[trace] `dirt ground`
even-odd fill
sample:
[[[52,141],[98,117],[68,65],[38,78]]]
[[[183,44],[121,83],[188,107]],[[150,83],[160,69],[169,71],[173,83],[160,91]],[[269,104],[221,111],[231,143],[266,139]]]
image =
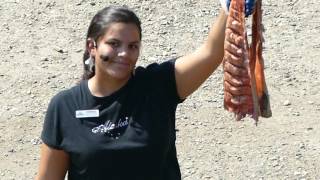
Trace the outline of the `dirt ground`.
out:
[[[257,127],[249,117],[240,122],[234,121],[233,115],[223,109],[222,71],[221,67],[193,94],[177,109],[177,126],[178,130],[177,145],[182,174],[184,180],[215,179],[320,179],[320,73],[319,69],[320,65],[320,4],[318,0],[263,0],[263,19],[265,30],[264,58],[266,67],[265,71],[270,95],[273,117],[268,119],[261,118]],[[84,46],[86,29],[92,16],[102,7],[119,3],[113,0],[72,0],[1,0],[0,5],[0,151],[0,180],[23,180],[33,179],[37,171],[39,160],[40,135],[44,116],[50,98],[59,91],[73,86],[82,74],[82,57]],[[143,45],[142,54],[138,64],[144,66],[152,62],[161,62],[168,58],[183,55],[196,49],[205,38],[209,28],[221,8],[218,0],[207,1],[201,0],[124,0],[119,4],[125,4],[135,10],[141,19],[143,30]]]

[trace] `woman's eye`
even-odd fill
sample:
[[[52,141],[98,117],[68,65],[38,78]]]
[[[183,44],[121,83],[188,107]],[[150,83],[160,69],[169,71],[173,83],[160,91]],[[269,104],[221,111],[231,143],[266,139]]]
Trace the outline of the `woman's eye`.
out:
[[[133,45],[129,45],[129,48],[132,49],[138,49],[140,47],[138,45],[134,44]]]
[[[118,47],[119,45],[119,43],[117,42],[110,41],[112,42],[106,42],[107,44],[113,47]]]

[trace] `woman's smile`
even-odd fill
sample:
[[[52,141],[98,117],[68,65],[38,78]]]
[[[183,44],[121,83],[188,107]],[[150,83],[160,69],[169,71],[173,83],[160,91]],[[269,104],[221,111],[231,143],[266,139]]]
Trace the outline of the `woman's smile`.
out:
[[[108,28],[98,43],[98,45],[95,53],[96,61],[96,75],[107,76],[112,79],[116,79],[122,81],[127,81],[131,75],[133,71],[140,52],[140,38],[139,31],[136,25],[131,23],[112,23]]]
[[[126,69],[130,68],[130,63],[128,62],[123,61],[119,60],[114,60],[116,61],[112,61],[110,62],[121,68],[125,68]]]

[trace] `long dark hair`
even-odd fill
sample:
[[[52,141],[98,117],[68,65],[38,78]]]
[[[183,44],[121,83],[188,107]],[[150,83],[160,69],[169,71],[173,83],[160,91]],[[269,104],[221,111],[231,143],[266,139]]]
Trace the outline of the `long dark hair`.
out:
[[[85,51],[83,55],[83,60],[84,72],[82,76],[82,80],[84,80],[89,79],[95,75],[95,71],[93,67],[91,71],[90,68],[85,62],[90,56],[89,52],[87,49],[87,39],[91,39],[98,43],[99,38],[103,36],[111,23],[121,22],[124,23],[131,23],[135,24],[138,28],[141,41],[142,35],[141,23],[140,21],[136,14],[131,10],[126,7],[122,6],[108,6],[110,7],[106,7],[99,11],[97,13],[93,18],[89,26],[86,38],[86,47]]]

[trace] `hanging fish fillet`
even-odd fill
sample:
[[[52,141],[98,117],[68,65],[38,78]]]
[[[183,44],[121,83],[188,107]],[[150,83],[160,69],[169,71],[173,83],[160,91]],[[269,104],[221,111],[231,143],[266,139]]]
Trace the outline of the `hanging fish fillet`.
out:
[[[252,117],[257,123],[259,116],[268,118],[272,116],[268,92],[265,80],[264,71],[264,63],[262,55],[262,44],[263,40],[262,31],[262,8],[261,10],[262,0],[257,0],[256,3],[254,12],[252,16],[252,37],[251,44],[248,43],[246,30],[245,5],[245,0],[232,0],[229,9],[229,15],[227,20],[226,37],[225,42],[229,38],[238,38],[233,41],[238,41],[241,35],[240,43],[243,48],[239,60],[235,61],[227,50],[226,48],[223,64],[225,66],[227,61],[231,64],[235,64],[246,69],[248,73],[245,75],[234,76],[232,77],[243,83],[240,85],[245,90],[241,96],[233,94],[232,87],[227,80],[231,75],[224,71],[224,106],[226,110],[235,113],[236,120],[240,120],[248,115]],[[237,21],[241,24],[241,28],[239,29],[240,35],[234,34],[231,28],[233,21]],[[238,99],[234,97],[246,97],[243,99]]]

